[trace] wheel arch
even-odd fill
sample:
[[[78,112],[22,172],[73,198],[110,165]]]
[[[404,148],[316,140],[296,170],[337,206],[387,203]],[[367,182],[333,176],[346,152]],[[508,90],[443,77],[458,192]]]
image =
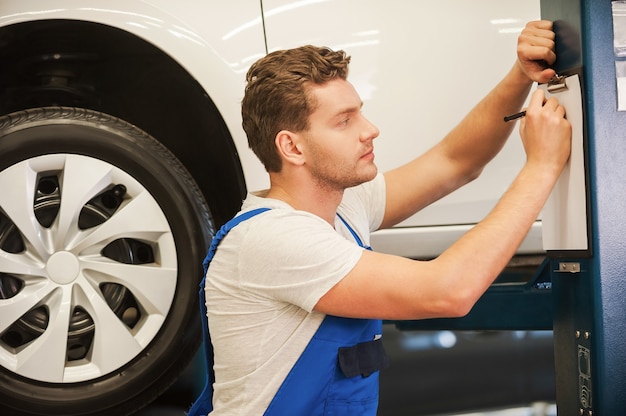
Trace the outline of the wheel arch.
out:
[[[246,189],[242,168],[234,142],[227,126],[215,103],[193,76],[175,60],[154,45],[129,32],[104,24],[75,20],[55,19],[17,23],[0,28],[0,114],[36,107],[53,105],[76,106],[103,112],[130,122],[150,134],[167,147],[183,164],[197,183],[207,202],[217,226],[229,219],[239,208]]]

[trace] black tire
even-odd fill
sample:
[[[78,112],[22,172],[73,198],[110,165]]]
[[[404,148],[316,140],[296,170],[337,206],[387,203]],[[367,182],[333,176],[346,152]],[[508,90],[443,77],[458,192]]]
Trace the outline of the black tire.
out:
[[[201,341],[197,295],[202,261],[212,234],[212,220],[200,191],[181,163],[155,139],[130,124],[105,114],[79,108],[51,107],[20,111],[0,118],[0,415],[129,415],[147,404],[172,384],[193,356]]]

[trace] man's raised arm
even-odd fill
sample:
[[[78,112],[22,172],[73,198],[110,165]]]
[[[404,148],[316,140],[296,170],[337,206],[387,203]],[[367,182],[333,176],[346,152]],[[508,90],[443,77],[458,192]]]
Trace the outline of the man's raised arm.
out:
[[[483,99],[468,114],[444,139],[420,157],[398,168],[385,173],[387,188],[387,208],[381,228],[388,228],[407,218],[423,208],[476,178],[485,166],[503,147],[516,123],[503,123],[503,117],[519,111],[527,97],[533,81],[545,83],[556,73],[548,67],[557,59],[554,53],[554,34],[551,21],[536,21],[528,23],[518,39],[517,51],[518,57],[513,67],[501,82]]]

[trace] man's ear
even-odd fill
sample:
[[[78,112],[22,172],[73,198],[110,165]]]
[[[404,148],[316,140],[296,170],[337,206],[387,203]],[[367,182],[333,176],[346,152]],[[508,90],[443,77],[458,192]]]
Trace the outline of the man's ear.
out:
[[[289,163],[297,165],[302,165],[304,162],[304,155],[302,152],[301,137],[297,134],[287,130],[282,130],[277,135],[275,139],[275,143],[278,153],[285,163]]]

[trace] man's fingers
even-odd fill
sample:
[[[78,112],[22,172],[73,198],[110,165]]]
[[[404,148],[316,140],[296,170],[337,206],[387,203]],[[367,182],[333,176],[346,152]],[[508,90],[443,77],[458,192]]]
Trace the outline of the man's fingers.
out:
[[[555,35],[552,29],[553,25],[551,21],[542,20],[538,21],[529,22],[519,36],[517,49],[519,61],[527,74],[531,79],[542,83],[547,81],[556,73],[549,67],[556,61],[555,46]]]
[[[526,27],[535,27],[539,29],[552,30],[553,28],[553,22],[549,20],[537,20],[535,21],[529,22]]]
[[[552,97],[545,101],[543,107],[546,111],[550,111],[558,113],[558,112],[562,112],[561,117],[564,113],[564,109],[559,103],[557,99],[553,97]]]
[[[538,116],[542,112],[549,112],[544,115],[548,115],[550,111],[555,113],[561,117],[565,117],[565,108],[561,105],[556,97],[546,98],[544,90],[538,88],[533,94],[530,99],[528,108],[526,110],[528,115],[532,116],[533,115]]]
[[[554,50],[555,44],[553,40],[533,36],[521,35],[519,39],[518,51],[527,61],[538,61],[542,60],[550,64],[552,64],[556,59],[556,55]]]
[[[541,108],[546,100],[545,96],[545,92],[541,89],[537,89],[532,95],[530,100],[529,103],[528,110],[526,111],[533,111],[533,109],[537,109]]]

